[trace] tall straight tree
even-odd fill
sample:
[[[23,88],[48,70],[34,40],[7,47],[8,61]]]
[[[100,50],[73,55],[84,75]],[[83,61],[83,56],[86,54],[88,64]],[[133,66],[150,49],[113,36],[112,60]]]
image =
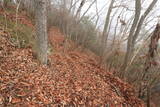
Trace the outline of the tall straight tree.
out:
[[[103,58],[105,53],[105,49],[107,45],[108,34],[107,33],[109,24],[112,11],[114,2],[115,2],[115,0],[111,0],[108,10],[105,21],[105,23],[102,34],[101,43],[102,48],[101,51],[101,62],[102,62],[106,59]],[[103,60],[102,61],[102,59],[103,59]]]
[[[84,5],[86,1],[87,0],[81,0],[80,6],[79,7],[76,13],[75,18],[80,17],[81,10]]]
[[[48,45],[47,30],[47,4],[46,0],[35,0],[35,4],[36,6],[35,11],[36,27],[36,40],[37,56],[38,60],[43,64],[47,64],[47,55]]]
[[[120,70],[124,71],[126,68],[128,64],[130,58],[133,51],[132,43],[133,39],[134,31],[135,33],[136,27],[137,25],[140,17],[141,11],[141,0],[135,0],[135,13],[133,22],[129,33],[127,45],[127,51],[125,57],[124,62],[122,66],[122,69]]]

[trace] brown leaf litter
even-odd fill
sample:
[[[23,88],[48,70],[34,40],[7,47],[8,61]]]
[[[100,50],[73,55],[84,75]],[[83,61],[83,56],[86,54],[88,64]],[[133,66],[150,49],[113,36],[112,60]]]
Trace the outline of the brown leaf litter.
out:
[[[50,62],[50,66],[44,66],[38,63],[34,56],[31,48],[19,49],[13,46],[9,41],[10,35],[6,34],[3,30],[0,30],[0,106],[31,107],[62,107],[60,106],[71,107],[83,106],[86,107],[144,107],[144,103],[135,96],[135,92],[132,86],[122,81],[111,73],[106,71],[98,65],[97,61],[92,57],[83,52],[77,51],[79,50],[67,51],[66,53],[62,52],[63,48],[62,42],[64,42],[64,37],[57,28],[53,27],[49,34],[49,38],[51,43],[57,51],[55,51],[49,56]],[[58,50],[60,46],[62,49]]]

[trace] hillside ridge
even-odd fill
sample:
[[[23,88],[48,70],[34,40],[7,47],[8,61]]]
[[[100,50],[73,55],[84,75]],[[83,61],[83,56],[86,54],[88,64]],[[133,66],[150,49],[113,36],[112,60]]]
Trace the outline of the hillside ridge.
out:
[[[65,44],[64,41],[65,40],[64,36],[57,27],[51,27],[48,37],[50,42],[53,47],[53,51],[50,53],[49,58],[50,62],[49,66],[43,66],[36,60],[34,56],[33,51],[30,47],[22,48],[17,48],[9,41],[12,35],[8,34],[7,31],[4,31],[1,24],[0,35],[0,96],[0,105],[4,106],[29,107],[40,107],[49,106],[53,107],[64,106],[78,106],[97,107],[102,106],[117,107],[144,107],[143,102],[136,97],[134,90],[132,86],[122,81],[111,73],[106,71],[98,65],[98,63],[95,59],[84,52],[82,52],[77,49],[64,51]],[[31,27],[33,25],[26,23],[30,23],[30,20],[25,16],[19,21]],[[68,42],[69,45],[72,42]]]

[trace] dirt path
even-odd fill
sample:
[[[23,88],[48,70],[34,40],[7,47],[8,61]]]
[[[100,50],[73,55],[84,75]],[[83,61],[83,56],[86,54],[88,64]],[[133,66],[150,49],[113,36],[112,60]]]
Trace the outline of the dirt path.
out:
[[[97,62],[92,56],[80,51],[76,50],[68,51],[65,53],[63,52],[64,44],[64,36],[57,27],[52,27],[49,31],[49,40],[53,47],[53,53],[49,57],[51,61],[51,66],[44,66],[38,63],[38,61],[34,58],[32,48],[19,49],[11,45],[9,41],[10,36],[6,33],[4,36],[3,32],[0,28],[0,34],[3,34],[0,38],[0,106],[5,107],[11,106],[20,107],[46,107],[44,106],[53,107],[61,107],[65,106],[68,107],[70,106],[75,107],[79,106],[94,107],[106,107],[107,105],[111,107],[144,107],[143,102],[135,97],[135,93],[133,87],[122,81],[110,73],[104,70],[99,67]]]
[[[112,107],[116,106],[114,105],[119,105],[119,107],[120,107],[121,104],[128,105],[126,104],[136,105],[140,105],[140,100],[136,99],[136,98],[133,93],[135,93],[134,92],[133,88],[129,85],[121,81],[119,78],[115,77],[110,73],[105,71],[106,70],[101,69],[97,62],[92,56],[78,50],[73,50],[66,53],[60,52],[58,51],[63,51],[64,47],[64,36],[57,27],[52,27],[50,30],[49,35],[49,39],[51,43],[58,52],[53,53],[53,55],[51,55],[51,59],[55,60],[53,65],[56,69],[56,71],[60,72],[64,72],[69,77],[63,77],[61,81],[65,81],[64,80],[68,81],[72,88],[74,87],[74,91],[79,95],[80,95],[82,99],[86,101],[85,97],[92,98],[90,99],[94,98],[95,101],[92,102],[93,106],[99,103],[104,104],[104,102],[108,100],[108,104]]]
[[[49,30],[48,35],[49,41],[50,43],[56,51],[62,51],[63,50],[63,46],[64,42],[65,41],[64,36],[60,31],[59,29],[55,27],[51,27]]]

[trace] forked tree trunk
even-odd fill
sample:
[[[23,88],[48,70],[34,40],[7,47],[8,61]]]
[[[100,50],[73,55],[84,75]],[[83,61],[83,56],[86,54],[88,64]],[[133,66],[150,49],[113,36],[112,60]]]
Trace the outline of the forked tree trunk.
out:
[[[36,42],[37,48],[36,46],[37,50],[37,57],[39,61],[43,64],[47,64],[47,53],[48,45],[47,30],[47,11],[46,4],[46,0],[35,0],[36,6],[35,16],[36,20],[36,40],[37,38]]]
[[[142,25],[147,16],[151,11],[155,5],[158,1],[159,0],[153,0],[147,9],[141,17],[138,16],[140,16],[141,6],[141,1],[137,0],[135,1],[137,2],[135,8],[136,6],[136,12],[134,21],[131,29],[130,32],[128,39],[127,48],[127,53],[126,53],[124,62],[122,68],[122,72],[124,69],[125,71],[127,67],[129,62],[130,62],[132,56],[134,51],[134,46],[135,48],[136,41],[140,32]]]
[[[133,37],[133,39],[132,44],[135,45],[136,43],[136,41],[140,32],[142,26],[144,21],[145,21],[145,20],[147,16],[152,10],[155,5],[158,1],[159,0],[153,0],[151,4],[149,6],[145,12],[141,17],[137,26],[137,28]],[[134,47],[134,46],[133,45],[133,47]]]

